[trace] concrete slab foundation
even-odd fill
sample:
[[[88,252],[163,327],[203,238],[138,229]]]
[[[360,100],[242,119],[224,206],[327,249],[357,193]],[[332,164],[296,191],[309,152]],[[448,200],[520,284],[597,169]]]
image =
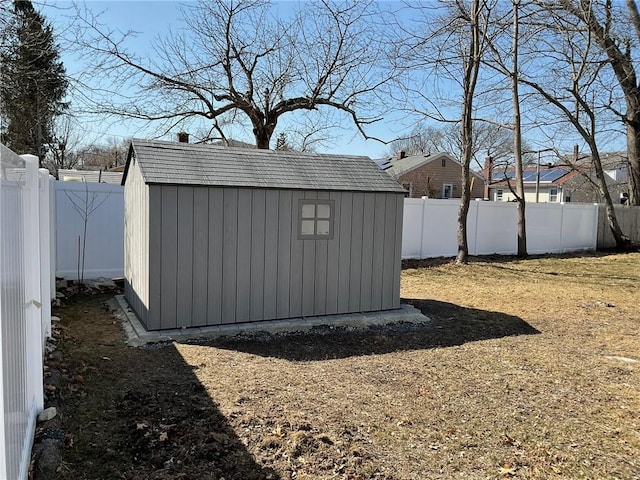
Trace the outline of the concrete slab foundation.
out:
[[[410,305],[402,304],[400,309],[385,311],[323,316],[234,324],[156,331],[147,331],[129,306],[123,295],[117,295],[115,313],[122,321],[124,330],[127,336],[127,344],[136,347],[151,343],[192,340],[230,336],[234,336],[247,332],[254,333],[258,332],[279,333],[308,331],[315,327],[325,326],[363,328],[375,325],[382,325],[394,323],[412,323],[416,324],[430,322],[429,318],[425,316],[417,309]]]

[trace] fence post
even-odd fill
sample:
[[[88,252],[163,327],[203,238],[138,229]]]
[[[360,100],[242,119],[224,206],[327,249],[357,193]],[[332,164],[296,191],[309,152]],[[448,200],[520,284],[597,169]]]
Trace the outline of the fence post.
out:
[[[594,215],[593,236],[592,237],[593,251],[598,251],[598,234],[600,222],[600,205],[597,203],[593,203],[593,207],[595,212]]]
[[[49,296],[50,291],[51,273],[52,268],[50,250],[51,237],[50,224],[50,208],[49,204],[50,194],[49,190],[50,186],[49,176],[50,176],[48,169],[39,169],[39,206],[40,220],[39,224],[40,236],[39,246],[40,254],[40,290],[42,307],[41,312],[41,333],[42,349],[46,344],[46,339],[51,336],[51,299]]]
[[[27,397],[30,413],[33,417],[43,410],[44,403],[43,392],[43,379],[42,322],[42,305],[40,263],[40,236],[39,232],[40,224],[40,218],[38,168],[39,162],[37,157],[32,155],[22,155],[26,165],[24,209],[24,241],[25,263],[25,297],[26,337]]]
[[[424,247],[424,243],[425,225],[428,223],[425,221],[426,209],[426,199],[422,197],[421,201],[421,205],[422,209],[421,208],[420,223],[420,254],[419,258],[421,259],[425,258]]]
[[[50,174],[48,178],[49,188],[49,197],[48,201],[49,219],[49,236],[50,240],[49,244],[50,260],[50,297],[53,301],[56,297],[56,280],[55,276],[56,270],[56,237],[55,233],[56,217],[57,213],[56,208],[56,196],[55,191],[56,179]]]

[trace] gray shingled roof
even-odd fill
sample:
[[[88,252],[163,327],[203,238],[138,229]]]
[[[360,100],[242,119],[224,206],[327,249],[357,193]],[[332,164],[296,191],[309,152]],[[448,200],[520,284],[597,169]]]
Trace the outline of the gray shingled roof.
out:
[[[302,153],[282,151],[230,148],[219,146],[158,141],[132,140],[132,150],[138,162],[146,184],[172,184],[264,188],[387,192],[404,193],[404,189],[384,172],[369,157]],[[123,180],[124,185],[130,160],[129,157]]]
[[[426,155],[412,155],[402,158],[403,159],[392,158],[381,166],[385,172],[394,178],[397,178],[428,163],[445,158],[456,163],[462,167],[459,161],[449,154],[445,152],[437,152],[437,153]],[[481,174],[472,170],[470,174],[484,180]]]

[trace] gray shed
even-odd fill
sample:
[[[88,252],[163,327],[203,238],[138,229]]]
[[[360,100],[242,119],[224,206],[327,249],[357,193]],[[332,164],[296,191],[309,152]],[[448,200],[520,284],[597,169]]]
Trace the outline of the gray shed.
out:
[[[394,309],[399,308],[402,221],[404,190],[367,157],[329,155],[233,148],[170,142],[134,140],[130,147],[123,179],[125,198],[125,297],[147,329],[155,330]]]

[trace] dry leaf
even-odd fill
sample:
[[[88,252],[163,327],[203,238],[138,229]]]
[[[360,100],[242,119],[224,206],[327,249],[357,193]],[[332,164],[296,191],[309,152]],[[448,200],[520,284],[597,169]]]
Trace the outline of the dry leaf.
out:
[[[515,475],[517,467],[512,467],[509,465],[505,465],[501,467],[500,466],[499,474],[502,475]]]
[[[159,439],[160,442],[164,442],[168,440],[168,433],[166,432],[164,432],[160,434]]]
[[[412,425],[412,422],[408,419],[405,418],[401,420],[397,423],[397,426],[407,426]]]
[[[141,422],[136,424],[136,429],[138,430],[142,430],[148,428],[148,426],[145,422]]]

